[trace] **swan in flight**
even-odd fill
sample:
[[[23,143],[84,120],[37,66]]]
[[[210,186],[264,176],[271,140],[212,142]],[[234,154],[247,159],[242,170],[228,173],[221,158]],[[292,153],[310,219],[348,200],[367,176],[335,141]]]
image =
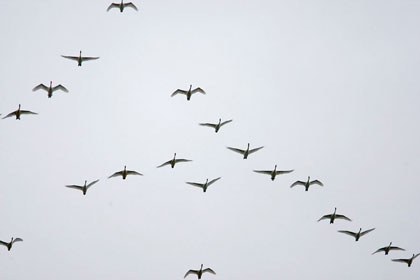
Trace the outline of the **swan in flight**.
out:
[[[201,266],[199,270],[190,270],[185,274],[184,278],[185,278],[190,274],[196,274],[199,280],[200,279],[201,279],[203,273],[208,272],[213,274],[217,274],[210,268],[207,268],[203,270],[203,264],[201,264]]]
[[[12,247],[15,242],[19,242],[24,241],[20,238],[15,238],[15,239],[12,237],[10,242],[8,243],[0,240],[0,245],[3,245],[7,247],[8,251],[10,251]]]
[[[109,175],[108,179],[113,177],[122,176],[122,179],[125,180],[128,174],[129,175],[138,175],[142,176],[144,175],[135,171],[131,171],[126,169],[126,166],[124,166],[124,170],[116,172],[110,176]]]
[[[271,176],[271,180],[274,181],[277,175],[285,174],[293,172],[295,170],[287,170],[283,171],[277,170],[277,165],[275,165],[274,170],[254,170],[254,172],[262,174],[266,174]]]
[[[179,162],[190,162],[193,160],[183,159],[176,159],[176,154],[175,152],[173,159],[170,160],[156,167],[158,168],[162,167],[166,165],[170,165],[172,169],[173,167],[174,169],[175,164]]]
[[[323,183],[317,180],[310,181],[310,177],[308,175],[308,180],[305,182],[301,181],[297,181],[290,186],[290,188],[293,188],[294,186],[301,185],[305,187],[305,191],[309,191],[308,190],[310,186],[315,184],[321,186],[323,186]]]
[[[210,181],[207,178],[206,181],[204,184],[192,182],[186,182],[186,183],[191,185],[194,186],[199,187],[203,189],[203,192],[206,192],[207,188],[212,184],[219,180],[220,179],[222,178],[220,177],[217,178]]]
[[[32,91],[35,91],[41,89],[46,90],[48,94],[48,98],[51,98],[53,94],[54,91],[61,90],[65,92],[69,92],[68,91],[65,87],[60,84],[54,87],[52,87],[52,81],[50,81],[50,86],[48,87],[43,84],[40,84],[35,87],[34,87]]]
[[[3,119],[8,118],[14,116],[16,117],[16,120],[20,120],[20,116],[24,114],[31,114],[36,115],[38,114],[30,111],[23,110],[19,109],[21,108],[21,104],[19,104],[18,109],[15,111],[10,113],[1,119]]]
[[[202,89],[199,87],[198,87],[193,90],[192,91],[192,86],[191,84],[188,90],[184,90],[178,89],[174,92],[172,93],[171,97],[175,96],[177,94],[185,94],[187,96],[187,100],[190,100],[191,96],[195,93],[199,93],[206,94],[206,92]]]
[[[379,249],[372,253],[372,255],[382,251],[385,252],[385,255],[389,255],[387,254],[392,250],[399,250],[404,251],[406,250],[399,247],[390,246],[392,245],[392,242],[389,242],[391,243],[387,246]]]
[[[123,0],[121,0],[121,3],[112,3],[107,9],[107,11],[111,10],[112,8],[116,8],[120,9],[120,12],[124,12],[123,11],[126,7],[130,7],[137,11],[138,10],[136,6],[131,2],[123,3]]]
[[[408,267],[411,267],[411,265],[414,259],[418,257],[420,254],[420,253],[418,254],[413,254],[413,256],[411,258],[407,259],[392,259],[392,261],[397,262],[403,262],[408,264]]]
[[[342,233],[355,237],[355,241],[358,241],[360,237],[361,237],[374,230],[376,229],[374,228],[361,232],[361,228],[360,228],[358,233],[353,232],[349,231],[339,230],[338,232]]]
[[[86,179],[85,182],[83,186],[75,185],[67,185],[64,187],[75,189],[81,190],[83,193],[83,195],[86,195],[87,190],[94,184],[98,182],[99,180],[100,179],[96,180],[88,184],[87,183]]]
[[[69,59],[74,60],[78,62],[78,66],[82,66],[82,62],[84,61],[95,60],[100,58],[98,57],[83,57],[82,55],[82,51],[80,51],[79,54],[79,56],[66,56],[62,55],[62,57]]]
[[[322,216],[318,221],[318,222],[325,219],[329,219],[330,220],[330,224],[333,224],[335,219],[343,219],[349,221],[351,221],[352,220],[345,216],[344,215],[336,214],[336,209],[338,208],[335,208],[334,213]]]
[[[247,149],[245,150],[243,150],[231,147],[226,147],[229,149],[236,152],[241,154],[243,155],[243,159],[247,159],[248,155],[253,153],[263,148],[265,146],[263,146],[256,148],[250,150],[249,148],[250,146],[249,142],[247,145]]]
[[[228,120],[223,122],[222,123],[220,118],[219,117],[219,122],[217,124],[207,123],[201,123],[198,125],[204,126],[211,127],[215,129],[215,133],[217,133],[222,126],[228,123],[232,122],[232,120]]]

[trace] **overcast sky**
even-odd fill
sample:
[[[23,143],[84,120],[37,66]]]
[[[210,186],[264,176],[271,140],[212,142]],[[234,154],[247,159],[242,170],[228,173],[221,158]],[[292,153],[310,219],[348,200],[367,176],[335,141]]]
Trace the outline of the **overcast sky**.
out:
[[[420,186],[418,180],[420,165],[419,131],[420,105],[420,0],[265,0],[261,1],[237,0],[174,0],[134,1],[139,10],[105,10],[111,2],[100,0],[32,0],[12,1],[0,0],[1,63],[0,112],[3,116],[17,109],[19,105],[40,115],[23,116],[19,122],[11,118],[0,121],[0,218],[0,240],[9,241],[12,236],[24,238],[9,251],[0,247],[0,278],[5,280],[140,279],[182,279],[188,269],[198,269],[201,263],[215,270],[217,275],[205,274],[202,279],[297,279],[419,279],[420,258],[408,269],[406,264],[391,262],[391,258],[407,258],[420,251]],[[40,82],[48,85],[50,81],[68,87],[69,93],[56,92],[50,100],[44,91],[31,92]],[[273,183],[268,176],[251,172],[255,169],[272,169],[276,163],[279,169],[295,169],[293,173],[279,176]],[[185,96],[169,97],[176,88],[187,89],[191,85],[205,89],[206,95],[196,94],[188,102]],[[303,187],[288,188],[295,180],[306,180],[308,175],[323,182],[324,188],[316,186],[305,192]],[[225,146],[245,149],[247,144],[265,147],[245,160]],[[84,62],[82,67],[60,55],[77,55],[81,49],[85,56],[100,56],[100,60]],[[354,221],[316,222],[321,216],[333,212],[334,208]],[[63,186],[101,179],[86,195]],[[216,134],[212,129],[199,126],[199,122],[217,122],[219,118],[234,120]],[[356,231],[360,229],[377,228],[357,242],[336,230]],[[145,174],[140,176],[106,179],[124,166]],[[205,192],[184,183],[188,181],[203,182],[221,176],[220,180]],[[192,162],[156,169],[158,165],[172,158],[176,151],[178,158],[192,158]],[[407,251],[370,255],[377,249],[392,242]]]

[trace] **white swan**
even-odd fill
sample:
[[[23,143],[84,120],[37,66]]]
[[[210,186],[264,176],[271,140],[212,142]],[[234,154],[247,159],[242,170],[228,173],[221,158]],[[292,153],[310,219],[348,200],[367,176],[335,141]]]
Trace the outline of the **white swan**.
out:
[[[21,104],[19,104],[18,109],[15,111],[10,113],[1,119],[3,119],[8,118],[14,116],[16,117],[16,120],[20,120],[20,116],[24,114],[31,114],[36,115],[38,114],[30,111],[23,110],[19,109],[21,108]]]
[[[65,87],[60,84],[54,87],[52,87],[52,81],[50,81],[50,86],[48,87],[43,84],[40,84],[35,87],[34,87],[32,91],[35,91],[41,89],[46,90],[48,94],[48,98],[51,98],[53,94],[54,91],[61,90],[65,92],[69,92],[68,91]]]
[[[310,177],[308,175],[308,180],[305,182],[301,181],[297,181],[290,186],[290,188],[293,188],[294,186],[301,185],[305,187],[305,191],[309,191],[308,190],[310,186],[315,184],[321,186],[323,186],[322,182],[321,182],[318,180],[316,180],[310,181]]]
[[[247,147],[247,149],[245,150],[237,149],[239,148],[227,147],[227,148],[231,150],[241,154],[243,155],[243,159],[247,159],[248,155],[254,153],[259,150],[263,148],[265,146],[263,146],[253,149],[250,150],[250,145],[248,142]]]
[[[199,187],[203,189],[203,192],[206,192],[207,188],[214,183],[220,179],[222,178],[220,177],[217,178],[210,181],[207,178],[206,181],[204,184],[192,182],[186,182],[186,183],[191,185],[194,186]]]
[[[202,89],[198,87],[193,90],[192,91],[192,86],[191,84],[188,90],[184,90],[178,89],[174,92],[171,95],[171,97],[175,96],[177,94],[183,94],[187,96],[187,100],[190,100],[191,96],[195,93],[199,93],[206,94],[206,92]]]
[[[336,209],[338,208],[335,208],[334,213],[322,216],[318,221],[318,222],[325,219],[329,219],[330,220],[330,224],[333,224],[336,218],[337,219],[343,219],[349,221],[351,221],[352,220],[345,216],[344,215],[336,214]]]
[[[414,259],[418,257],[420,254],[420,253],[418,254],[413,254],[411,258],[407,259],[392,259],[392,261],[397,262],[403,262],[408,264],[408,267],[411,267],[411,265]]]
[[[215,133],[217,133],[222,126],[228,123],[232,122],[232,120],[228,120],[223,122],[222,123],[220,118],[219,117],[219,122],[217,124],[207,123],[201,123],[198,125],[204,126],[211,127],[215,129]]]
[[[201,266],[199,270],[190,270],[185,274],[184,278],[185,278],[190,274],[196,274],[199,280],[200,279],[201,279],[203,273],[208,272],[213,274],[217,274],[210,268],[207,268],[203,270],[203,264],[201,264]]]
[[[391,241],[390,244],[388,246],[384,247],[381,248],[372,253],[372,255],[382,251],[385,252],[385,255],[389,255],[387,254],[392,250],[399,250],[404,251],[406,250],[399,247],[392,246],[391,247],[392,243]]]
[[[274,170],[253,170],[254,172],[262,174],[266,174],[271,176],[271,180],[274,181],[277,175],[285,174],[293,172],[295,170],[287,170],[283,171],[277,170],[277,166],[276,164]]]
[[[79,54],[79,56],[66,56],[62,55],[62,57],[69,59],[74,60],[78,62],[78,66],[82,66],[82,62],[84,61],[95,60],[100,58],[98,57],[83,57],[82,55],[82,51],[80,51]]]
[[[349,231],[339,230],[338,232],[342,233],[355,237],[355,241],[358,241],[360,237],[361,237],[374,230],[376,229],[374,228],[361,232],[361,228],[360,228],[358,233],[353,232]]]
[[[126,166],[123,167],[125,168],[121,171],[116,172],[110,176],[109,175],[108,179],[113,177],[122,176],[122,179],[125,180],[128,174],[129,175],[138,175],[142,176],[144,175],[140,173],[135,171],[128,170],[127,171]]]
[[[131,2],[123,3],[123,0],[121,0],[121,3],[112,3],[107,9],[107,11],[111,10],[112,8],[116,8],[120,9],[120,12],[124,12],[123,11],[126,7],[130,7],[137,11],[138,10],[136,6]]]
[[[172,169],[173,167],[174,169],[175,164],[179,162],[190,162],[193,160],[183,159],[176,159],[176,154],[175,152],[173,159],[170,160],[156,167],[158,168],[162,167],[166,165],[170,165]]]
[[[9,243],[2,241],[0,241],[0,245],[3,245],[7,247],[8,251],[10,251],[12,247],[15,242],[21,242],[24,240],[20,238],[15,238],[15,239],[12,237],[10,242]]]
[[[81,190],[83,193],[83,195],[86,195],[87,190],[94,184],[98,182],[99,180],[100,179],[96,180],[88,184],[87,183],[86,179],[85,182],[83,186],[75,185],[67,185],[64,187],[75,189]]]

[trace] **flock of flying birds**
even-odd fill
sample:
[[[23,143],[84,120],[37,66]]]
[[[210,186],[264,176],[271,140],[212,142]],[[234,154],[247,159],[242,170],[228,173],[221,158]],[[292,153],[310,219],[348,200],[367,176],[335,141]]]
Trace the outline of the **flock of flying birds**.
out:
[[[59,91],[68,92],[67,88],[60,84],[53,86],[51,81],[49,85],[40,84],[34,87],[33,91],[43,90],[47,93],[47,97],[51,98],[54,92]],[[196,93],[207,94],[204,90],[199,87],[193,89],[191,84],[188,90],[178,89],[171,94],[171,97],[180,94],[184,94],[189,102],[192,95]],[[269,175],[273,182],[277,175],[285,174],[293,172],[295,170],[277,170],[277,164],[273,170],[253,170],[257,173]],[[249,155],[261,150],[263,146],[251,149],[248,142],[246,150],[232,147],[227,148],[242,155],[243,159],[247,159]],[[333,213],[322,216],[318,221],[329,220],[329,224],[333,224],[336,219],[340,219],[348,221],[353,221],[344,215],[336,214],[337,208],[335,208]],[[309,175],[307,181],[296,181],[290,187],[302,185],[307,192],[312,185],[324,186],[322,182],[318,180],[311,180]],[[124,169],[116,172],[109,176],[107,179],[121,176],[124,181],[128,175],[136,175],[143,176],[143,174],[133,170],[128,170],[124,165]],[[358,232],[354,232],[345,230],[339,230],[338,232],[354,237],[356,242],[365,235],[376,229],[372,228],[364,231],[360,228]],[[36,115],[37,113],[26,110],[21,110],[21,106],[19,103],[18,109],[4,116],[3,119],[15,116],[15,120],[20,120],[21,115]],[[90,57],[82,56],[82,51],[80,51],[78,56],[71,56],[61,55],[64,58],[76,61],[79,67],[85,61],[96,60],[100,57]],[[88,183],[86,180],[83,185],[66,185],[65,187],[82,191],[83,195],[86,195],[88,189],[99,181],[99,179]],[[137,11],[137,7],[131,2],[124,3],[122,0],[120,3],[113,3],[106,9],[109,11],[114,8],[118,8],[122,13],[125,8],[129,7]],[[177,163],[184,162],[189,162],[193,160],[177,158],[175,152],[173,158],[156,167],[159,168],[169,165],[173,169]],[[211,180],[207,179],[204,183],[186,182],[188,184],[200,188],[206,193],[208,187],[220,179],[220,177]],[[199,280],[205,272],[216,274],[211,268],[204,268],[202,263],[199,270],[190,270],[185,274],[184,278],[191,274],[196,274]],[[213,128],[217,134],[221,127],[233,121],[231,120],[222,121],[220,118],[217,123],[200,123],[199,125]],[[393,246],[391,241],[389,245],[378,249],[371,254],[382,252],[386,255],[391,251],[406,251],[402,248]],[[405,263],[410,267],[412,263],[420,254],[413,254],[411,258],[401,259],[392,259],[392,261]],[[4,245],[10,251],[14,243],[23,241],[23,239],[12,237],[10,242],[5,242],[0,240],[0,245]]]

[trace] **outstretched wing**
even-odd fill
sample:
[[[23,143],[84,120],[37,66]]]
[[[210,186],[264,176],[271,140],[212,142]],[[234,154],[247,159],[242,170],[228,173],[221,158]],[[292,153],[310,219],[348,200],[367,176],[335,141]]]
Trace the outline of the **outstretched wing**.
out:
[[[137,11],[138,10],[136,6],[131,2],[127,2],[129,3],[125,3],[124,6],[125,7],[131,7]]]
[[[120,172],[116,172],[112,175],[107,178],[110,178],[120,176],[124,175],[123,174],[123,171],[118,171]]]
[[[130,175],[138,175],[142,176],[144,175],[140,173],[135,171],[127,171],[127,174]]]
[[[263,148],[265,146],[263,146],[249,150],[249,152],[247,153],[251,154]]]
[[[295,170],[285,170],[283,171],[276,171],[276,175],[278,175],[290,173],[294,171]]]
[[[183,159],[175,159],[175,163],[182,162],[190,162],[193,160]]]
[[[356,237],[357,233],[356,233],[349,231],[339,230],[338,232],[346,234],[351,236]]]
[[[318,222],[325,219],[331,219],[332,215],[333,214],[327,214],[329,215],[325,215],[321,217],[318,221]]]
[[[99,181],[99,180],[100,179],[96,180],[88,184],[87,187],[88,188],[95,184]]]
[[[73,56],[68,56],[60,55],[63,57],[69,59],[78,61],[79,57]]]
[[[213,273],[211,274],[216,274],[211,268],[207,268],[203,270],[203,274],[205,272]]]
[[[83,190],[83,186],[73,185],[66,185],[65,187],[79,190]]]
[[[226,147],[229,149],[238,153],[243,154],[246,152],[243,150],[231,147]]]
[[[389,249],[390,250],[396,250],[405,251],[405,249],[398,247],[391,246]]]
[[[413,258],[413,260],[419,256],[420,256],[420,253],[416,254]]]
[[[158,168],[163,167],[163,166],[171,164],[171,160],[170,160],[156,167]]]
[[[409,263],[410,260],[408,259],[392,259],[392,261],[397,262]]]
[[[201,123],[198,125],[211,127],[213,128],[216,128],[217,125],[216,124],[206,123]]]
[[[219,125],[222,126],[233,121],[234,120],[228,120],[223,122]]]
[[[81,57],[81,60],[84,61],[95,60],[100,58],[98,57]]]
[[[257,173],[271,175],[272,173],[272,171],[264,170],[252,170]]]
[[[2,118],[3,119],[11,117],[16,115],[16,111],[15,111],[13,112],[12,112]]]
[[[208,182],[208,186],[209,186],[214,183],[220,179],[222,178],[220,177],[217,178],[212,180]]]
[[[25,110],[21,110],[20,113],[21,114],[30,114],[37,115],[38,113],[33,112]]]
[[[59,90],[63,90],[64,92],[68,92],[68,91],[65,87],[60,84],[56,86],[52,89],[54,91]]]
[[[187,92],[187,91],[179,89],[176,90],[176,91],[171,94],[171,97],[175,96],[177,94],[185,94],[186,96]]]
[[[197,187],[203,188],[204,185],[199,183],[191,182],[186,182],[187,184]]]
[[[3,241],[0,241],[0,245],[3,245],[7,247],[8,245],[9,244]]]
[[[108,11],[113,8],[119,8],[119,4],[115,3],[113,3],[107,8],[107,12]]]
[[[374,228],[367,230],[360,233],[360,236],[363,236],[372,231],[376,229]]]
[[[184,278],[185,278],[190,274],[197,274],[198,276],[198,271],[194,270],[190,270],[185,274]]]
[[[343,215],[336,214],[336,217],[334,218],[339,219],[343,219],[349,221],[353,221],[347,217]]]
[[[40,84],[38,85],[32,89],[32,91],[36,91],[37,90],[42,89],[46,91],[48,91],[48,87],[43,84]]]
[[[301,181],[297,181],[291,185],[290,188],[293,188],[294,186],[301,185],[305,186],[307,184],[305,182]]]
[[[384,248],[381,248],[372,253],[372,255],[378,253],[382,251],[385,251],[387,247],[382,247]]]
[[[323,183],[318,180],[314,180],[310,182],[310,185],[315,184],[320,185],[318,186],[323,186]]]
[[[17,238],[13,240],[13,243],[17,242],[21,242],[24,240],[20,238]]]
[[[198,88],[195,89],[191,91],[191,94],[198,93],[206,94],[206,92],[202,89],[198,87]]]

